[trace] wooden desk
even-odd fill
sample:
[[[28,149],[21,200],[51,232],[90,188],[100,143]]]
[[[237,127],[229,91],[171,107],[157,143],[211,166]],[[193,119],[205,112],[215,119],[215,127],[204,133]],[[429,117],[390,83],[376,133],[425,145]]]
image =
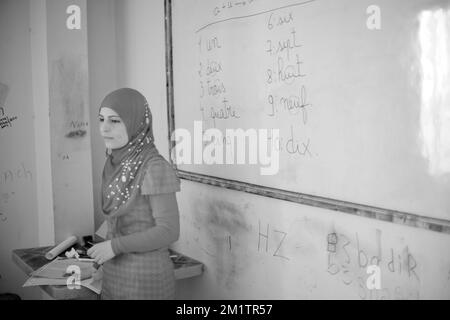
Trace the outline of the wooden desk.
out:
[[[45,255],[53,246],[45,247],[22,249],[17,249],[12,252],[12,258],[16,265],[28,275],[32,272],[38,269],[51,261],[45,259]],[[170,251],[170,256],[177,256],[172,259],[175,269],[175,278],[178,280],[198,276],[203,272],[203,264],[198,261],[171,250]],[[40,286],[45,292],[55,299],[60,300],[74,299],[91,300],[97,299],[100,297],[96,293],[82,286],[80,289],[69,290],[66,286],[47,285],[45,286]]]

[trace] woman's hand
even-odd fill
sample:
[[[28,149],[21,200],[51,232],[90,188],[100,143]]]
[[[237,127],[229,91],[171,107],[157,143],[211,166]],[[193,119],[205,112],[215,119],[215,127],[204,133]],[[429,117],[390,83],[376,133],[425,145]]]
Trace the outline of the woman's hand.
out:
[[[95,259],[95,262],[100,265],[113,258],[115,255],[112,248],[111,244],[111,240],[109,240],[97,244],[91,247],[87,252],[87,253],[91,258]]]
[[[95,280],[93,281],[98,281],[102,279],[103,275],[103,273],[102,266],[101,266],[93,272],[92,277]]]

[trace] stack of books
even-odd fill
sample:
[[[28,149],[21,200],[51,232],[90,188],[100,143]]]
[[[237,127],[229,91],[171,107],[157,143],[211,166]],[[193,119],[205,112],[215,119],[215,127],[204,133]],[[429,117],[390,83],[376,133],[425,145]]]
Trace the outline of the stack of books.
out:
[[[58,285],[66,286],[70,289],[79,288],[82,286],[91,290],[98,294],[101,292],[101,280],[95,280],[92,276],[96,269],[94,267],[94,262],[89,259],[78,259],[57,257],[57,258],[32,273],[23,286]]]

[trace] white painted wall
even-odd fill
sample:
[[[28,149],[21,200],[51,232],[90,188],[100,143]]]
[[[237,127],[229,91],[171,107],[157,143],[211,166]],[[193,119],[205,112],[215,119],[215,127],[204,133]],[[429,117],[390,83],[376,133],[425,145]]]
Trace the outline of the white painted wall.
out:
[[[30,34],[30,4],[28,0],[11,1],[7,0],[1,0],[0,5],[0,84],[2,88],[0,100],[2,110],[0,114],[1,119],[17,117],[10,126],[0,129],[0,251],[0,293],[10,292],[18,294],[24,299],[36,299],[40,297],[39,289],[22,289],[21,285],[26,281],[26,275],[16,267],[11,258],[11,253],[13,249],[37,246],[39,240],[37,188],[36,161],[35,153],[36,149],[34,136],[35,132],[35,113],[33,100]]]
[[[292,203],[190,182],[183,182],[178,199],[182,214],[181,225],[181,236],[175,247],[180,251],[203,262],[206,268],[201,277],[180,281],[178,285],[178,296],[187,299],[418,299],[450,299],[450,257],[449,253],[450,237],[444,234],[351,215]],[[366,286],[368,265],[377,261],[380,257],[381,290],[369,290]]]
[[[47,51],[50,121],[51,156],[55,230],[55,240],[57,244],[73,234],[80,237],[94,233],[93,192],[91,173],[92,169],[90,131],[91,130],[89,97],[87,19],[85,14],[87,10],[86,0],[47,0]],[[66,23],[70,16],[66,11],[70,5],[77,5],[80,9],[80,29],[68,29]]]
[[[0,5],[1,30],[0,35],[0,53],[1,113],[2,123],[8,118],[14,118],[10,125],[0,129],[1,154],[0,169],[0,210],[1,214],[0,233],[0,292],[14,292],[25,298],[39,299],[41,294],[38,288],[21,288],[27,277],[12,261],[11,254],[14,249],[52,245],[63,240],[70,234],[81,236],[94,233],[90,147],[90,138],[87,112],[89,107],[88,102],[87,45],[86,23],[84,15],[81,30],[66,30],[66,9],[69,4],[76,4],[86,12],[86,1],[23,0],[15,1],[1,0]],[[87,131],[85,135],[69,135],[78,129]]]
[[[105,159],[105,148],[98,129],[98,110],[101,102],[105,95],[111,91],[117,88],[117,65],[116,42],[115,19],[115,2],[110,0],[87,1],[88,48],[89,72],[90,87],[89,91],[90,97],[91,149],[94,210],[95,226],[98,228],[103,220],[101,212],[100,197],[101,179],[103,167]]]

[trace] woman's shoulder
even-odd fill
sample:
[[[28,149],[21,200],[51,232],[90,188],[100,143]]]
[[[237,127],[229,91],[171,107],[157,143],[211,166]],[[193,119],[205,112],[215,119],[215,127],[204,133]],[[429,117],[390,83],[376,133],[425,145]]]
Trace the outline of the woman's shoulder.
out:
[[[144,172],[144,177],[142,181],[141,190],[141,194],[158,194],[171,193],[175,192],[180,191],[180,181],[175,171],[170,164],[166,159],[160,155],[156,155],[158,156],[153,157],[147,161],[145,167],[143,168]]]
[[[148,160],[145,164],[144,169],[145,172],[149,174],[161,174],[163,173],[172,174],[176,176],[176,173],[174,169],[170,163],[162,156],[158,154],[158,155],[154,156]]]

